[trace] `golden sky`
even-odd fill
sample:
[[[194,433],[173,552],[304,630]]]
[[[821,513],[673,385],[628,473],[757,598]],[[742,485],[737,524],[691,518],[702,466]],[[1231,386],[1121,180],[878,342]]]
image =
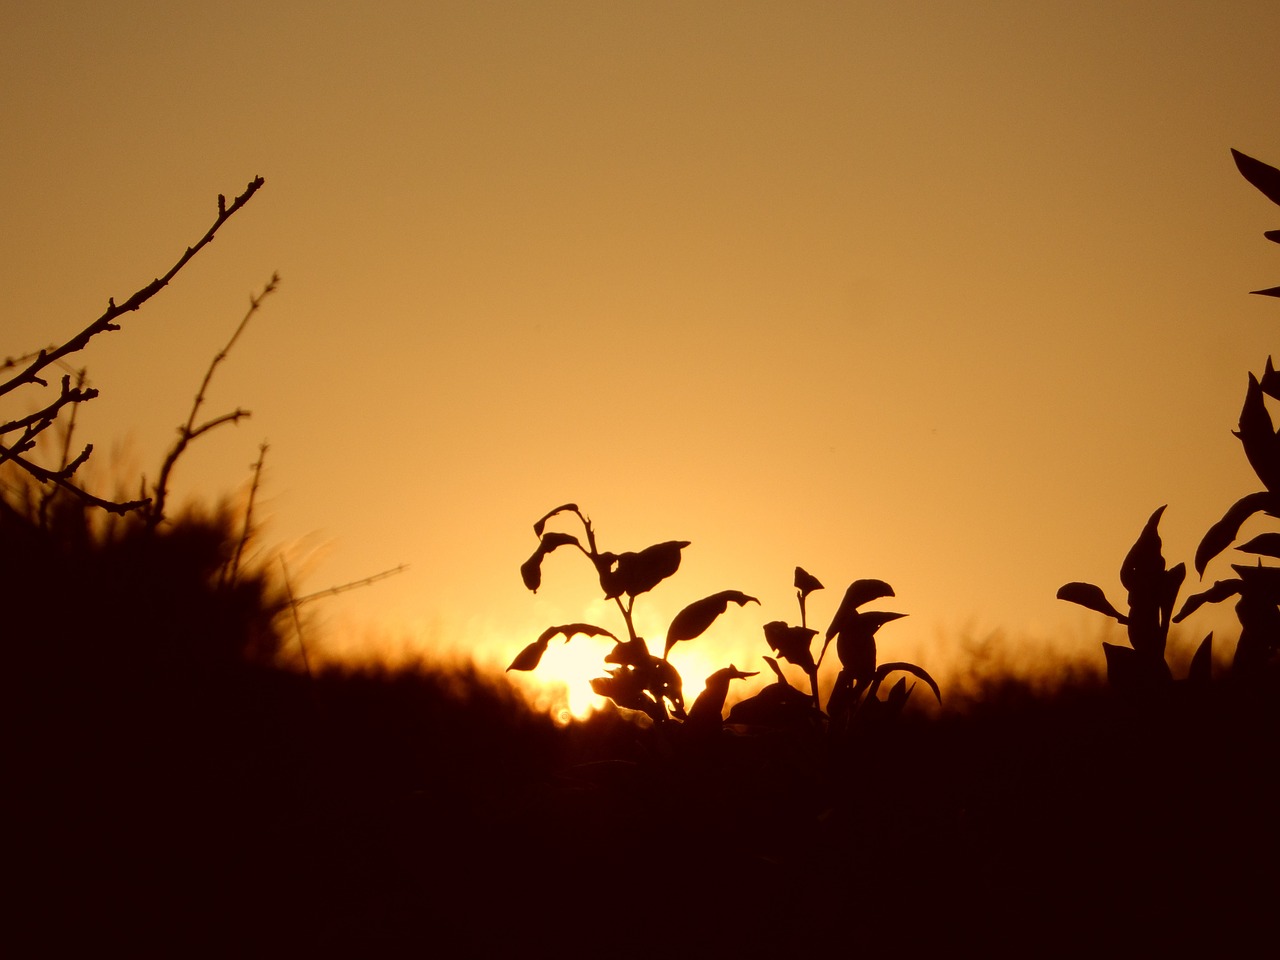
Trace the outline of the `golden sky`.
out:
[[[530,524],[553,505],[575,500],[594,518],[604,550],[687,538],[682,571],[637,605],[656,634],[683,604],[721,589],[745,590],[763,603],[733,610],[700,641],[716,666],[766,653],[759,624],[796,617],[791,572],[800,563],[829,586],[810,606],[822,626],[853,578],[888,579],[907,618],[882,631],[882,650],[894,658],[992,631],[1094,651],[1101,618],[1054,599],[1064,581],[1095,580],[1122,602],[1117,566],[1149,515],[1163,503],[1166,558],[1189,561],[1201,533],[1256,482],[1233,436],[1247,378],[1276,346],[1277,303],[1245,292],[1280,283],[1280,251],[1262,238],[1279,213],[1234,171],[1229,147],[1280,165],[1279,5],[1273,2],[519,3],[6,3],[0,9],[2,355],[60,341],[164,270],[213,222],[216,194],[236,195],[259,173],[267,185],[168,290],[81,356],[101,394],[80,419],[102,477],[156,470],[208,363],[273,270],[284,279],[216,378],[209,412],[249,407],[254,418],[201,439],[174,479],[180,496],[234,492],[267,439],[269,537],[295,546],[310,590],[408,563],[406,574],[326,603],[349,648],[370,642],[352,623],[378,623],[422,647],[469,646],[502,666],[546,625],[594,618],[618,630],[580,557],[553,555],[536,598],[524,589],[517,569],[536,544]]]

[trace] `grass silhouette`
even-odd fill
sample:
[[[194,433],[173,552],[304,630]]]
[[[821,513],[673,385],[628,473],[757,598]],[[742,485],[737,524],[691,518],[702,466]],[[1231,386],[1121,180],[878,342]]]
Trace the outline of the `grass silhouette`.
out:
[[[1193,666],[1198,683],[1173,682],[1163,655],[1181,574],[1166,568],[1153,514],[1121,569],[1130,611],[1122,615],[1096,586],[1071,584],[1064,597],[1122,620],[1132,647],[1106,655],[1111,679],[1064,671],[1056,685],[1007,675],[974,681],[930,715],[906,707],[905,680],[878,694],[893,671],[933,681],[915,665],[876,663],[873,635],[895,615],[860,608],[893,592],[879,580],[851,584],[814,658],[806,601],[821,584],[797,567],[798,627],[776,620],[765,629],[775,690],[723,709],[738,667],[718,671],[689,707],[664,653],[699,638],[730,607],[753,599],[729,590],[690,604],[673,621],[660,659],[634,634],[633,601],[677,571],[683,540],[631,554],[604,554],[577,507],[564,506],[535,525],[539,548],[521,570],[533,590],[548,552],[576,544],[590,559],[624,620],[626,639],[589,623],[551,627],[512,664],[531,669],[552,639],[594,632],[615,639],[608,708],[562,726],[505,683],[464,663],[298,670],[284,654],[297,600],[270,564],[245,558],[250,518],[225,506],[151,521],[140,502],[101,499],[76,486],[66,454],[59,468],[0,463],[0,630],[5,640],[7,944],[15,955],[127,952],[131,955],[382,955],[436,951],[456,955],[783,955],[872,950],[1045,954],[1271,947],[1280,843],[1276,804],[1280,765],[1280,677],[1267,656],[1217,678]],[[22,447],[84,400],[68,382],[45,416],[9,421]],[[823,702],[816,672],[830,641],[845,675]],[[1202,603],[1235,594],[1261,608],[1277,598],[1230,585],[1205,590]],[[579,515],[587,542],[545,528],[560,511]],[[1219,553],[1234,540],[1220,524],[1207,540]],[[1254,651],[1276,640],[1259,618]]]

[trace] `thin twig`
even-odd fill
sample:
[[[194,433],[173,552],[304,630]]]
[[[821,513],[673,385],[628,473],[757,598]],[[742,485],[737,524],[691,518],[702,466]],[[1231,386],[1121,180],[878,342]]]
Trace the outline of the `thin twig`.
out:
[[[244,549],[251,535],[252,529],[252,515],[268,445],[265,441],[259,445],[259,456],[251,468],[253,472],[252,479],[244,515],[244,521],[241,535],[237,543],[224,583],[234,584],[238,577],[238,572]]]
[[[248,202],[265,181],[259,176],[249,183],[245,191],[228,206],[223,198],[219,196],[218,215],[213,224],[195,244],[189,247],[168,272],[137,291],[121,304],[117,305],[113,298],[109,298],[108,306],[102,315],[73,337],[56,348],[40,350],[23,370],[0,384],[0,397],[26,383],[46,384],[39,376],[40,371],[65,356],[83,349],[91,339],[102,333],[121,329],[115,320],[124,314],[138,309],[168,284],[179,271],[206,245],[211,242],[223,223]]]
[[[296,606],[315,600],[339,594],[349,590],[367,586],[403,572],[407,569],[407,564],[401,564],[394,568],[360,579],[322,590],[290,601]]]
[[[283,573],[283,578],[287,596],[289,600],[288,604],[297,635],[305,672],[309,680],[313,679],[305,644],[300,618],[297,611],[299,602],[294,597],[287,566],[285,559],[281,555],[280,562]]]
[[[249,417],[251,412],[238,408],[234,412],[211,419],[197,427],[195,423],[205,399],[206,392],[216,369],[226,358],[250,320],[257,311],[263,299],[277,289],[279,282],[278,272],[274,274],[257,297],[250,295],[250,306],[226,345],[216,354],[210,363],[196,395],[187,422],[178,429],[179,436],[163,462],[155,488],[153,504],[147,519],[149,528],[154,528],[163,520],[170,475],[177,461],[192,440],[204,433],[224,423],[238,423],[240,419]]]

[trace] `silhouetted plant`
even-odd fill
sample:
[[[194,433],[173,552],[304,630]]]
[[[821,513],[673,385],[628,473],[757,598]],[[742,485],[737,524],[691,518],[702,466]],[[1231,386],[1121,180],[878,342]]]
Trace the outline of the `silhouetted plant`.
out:
[[[1122,614],[1112,606],[1098,586],[1081,582],[1066,583],[1058,592],[1058,597],[1111,616],[1128,629],[1132,649],[1104,643],[1109,679],[1115,687],[1129,689],[1163,683],[1171,679],[1164,652],[1170,623],[1179,622],[1206,603],[1215,603],[1239,596],[1235,609],[1241,630],[1232,666],[1236,673],[1258,673],[1280,649],[1280,569],[1261,566],[1231,565],[1237,577],[1216,581],[1211,587],[1189,597],[1175,616],[1173,608],[1186,571],[1182,563],[1166,571],[1157,529],[1163,506],[1152,515],[1121,568],[1121,581],[1129,592],[1130,614]],[[1264,489],[1242,497],[1206,532],[1195,552],[1195,571],[1203,578],[1207,565],[1235,541],[1244,522],[1259,512],[1280,519],[1280,438],[1266,406],[1266,397],[1280,400],[1280,377],[1269,356],[1261,379],[1251,373],[1236,435]],[[1234,162],[1245,179],[1276,204],[1280,205],[1280,170],[1233,149]],[[1280,558],[1280,533],[1263,533],[1236,547],[1241,551],[1260,557]],[[1210,676],[1212,633],[1203,640],[1192,660],[1189,679],[1206,683]],[[1259,295],[1280,297],[1280,286],[1252,291]],[[1280,242],[1280,229],[1263,233],[1269,241]]]
[[[615,644],[605,659],[609,675],[592,681],[592,690],[619,706],[644,713],[658,723],[673,717],[687,721],[691,729],[719,729],[731,681],[757,675],[732,665],[712,673],[690,710],[685,712],[682,677],[667,658],[675,644],[700,637],[732,603],[743,605],[759,600],[736,590],[721,591],[687,605],[670,621],[661,658],[653,654],[633,626],[634,600],[677,571],[686,541],[666,541],[634,553],[601,552],[591,522],[574,503],[554,508],[533,525],[539,546],[520,568],[525,586],[535,593],[540,585],[543,558],[563,546],[575,547],[591,561],[606,599],[615,601],[626,628],[626,640],[599,626],[582,622],[550,627],[516,655],[507,670],[531,671],[537,667],[552,640],[563,635],[566,643],[576,635],[607,637]],[[898,714],[911,694],[903,677],[882,702],[877,695],[884,680],[894,672],[908,672],[924,680],[941,700],[938,685],[922,668],[902,661],[877,665],[875,634],[880,627],[904,614],[858,610],[863,604],[893,594],[892,587],[880,580],[858,580],[849,587],[828,629],[816,660],[810,647],[818,632],[807,626],[806,598],[823,584],[798,566],[794,578],[801,619],[800,627],[774,620],[763,627],[766,641],[778,656],[801,668],[809,679],[810,691],[807,695],[791,685],[774,657],[763,657],[778,679],[751,698],[736,703],[729,715],[729,722],[776,726],[809,719],[830,719],[837,729],[846,729],[861,710]],[[818,670],[833,638],[841,665],[825,714],[821,709]],[[584,527],[585,541],[565,532],[546,530],[547,521],[561,513],[573,513]]]
[[[606,600],[614,600],[626,628],[625,640],[603,627],[579,622],[550,628],[517,655],[507,670],[529,671],[537,667],[551,639],[563,635],[566,643],[575,635],[604,636],[614,640],[614,647],[604,659],[608,667],[606,676],[591,681],[592,690],[623,708],[641,711],[660,724],[672,715],[683,720],[686,715],[681,676],[667,658],[673,644],[697,638],[726,610],[730,601],[739,605],[759,601],[736,590],[723,591],[690,604],[676,615],[669,627],[662,657],[652,654],[644,638],[636,633],[633,617],[635,599],[678,571],[682,551],[690,541],[664,541],[637,552],[611,553],[598,549],[593,524],[572,502],[553,509],[534,524],[534,531],[539,540],[536,550],[521,566],[522,582],[534,593],[541,584],[541,565],[546,556],[564,545],[576,548],[592,563]],[[545,530],[548,521],[562,512],[574,514],[584,527],[585,541],[569,533]]]
[[[1128,614],[1122,613],[1108,600],[1100,586],[1086,582],[1071,582],[1060,588],[1056,597],[1110,616],[1127,629],[1130,648],[1103,642],[1109,682],[1117,689],[1130,691],[1154,687],[1172,680],[1165,653],[1174,605],[1186,573],[1183,562],[1167,569],[1158,530],[1159,522],[1166,507],[1162,506],[1152,514],[1120,566],[1120,580],[1127,592]],[[1211,664],[1212,633],[1201,642],[1193,658],[1189,678],[1198,682],[1208,681]]]
[[[1280,646],[1280,569],[1262,566],[1261,557],[1280,558],[1280,533],[1263,533],[1235,547],[1240,551],[1255,556],[1254,565],[1232,564],[1236,577],[1216,581],[1211,587],[1190,597],[1174,619],[1179,621],[1206,603],[1217,603],[1238,596],[1235,611],[1241,630],[1232,665],[1234,673],[1256,674],[1272,660]],[[1198,546],[1195,557],[1196,571],[1203,578],[1207,565],[1235,541],[1244,522],[1257,513],[1280,518],[1280,439],[1267,408],[1266,398],[1280,399],[1280,377],[1269,356],[1260,379],[1251,373],[1235,436],[1240,440],[1249,463],[1265,489],[1242,497],[1208,530]],[[1269,199],[1280,206],[1280,170],[1233,149],[1232,154],[1240,174]],[[1280,297],[1280,286],[1251,292],[1265,296]],[[1265,231],[1265,238],[1280,243],[1280,229]]]
[[[876,635],[881,626],[906,616],[900,613],[859,609],[865,604],[895,594],[890,584],[878,579],[860,579],[849,585],[825,633],[823,642],[816,659],[811,648],[818,632],[807,625],[806,602],[809,594],[824,587],[816,577],[797,565],[794,576],[801,621],[799,627],[775,620],[764,625],[765,639],[778,657],[802,669],[809,681],[810,691],[807,696],[789,682],[775,657],[763,657],[777,679],[754,696],[735,704],[728,717],[729,722],[782,727],[810,719],[827,720],[832,730],[846,732],[860,719],[889,719],[901,713],[912,691],[904,676],[897,681],[883,700],[878,696],[883,683],[892,673],[905,672],[923,680],[941,703],[940,688],[922,667],[903,661],[878,663]],[[820,698],[818,672],[833,639],[840,668],[823,713]]]

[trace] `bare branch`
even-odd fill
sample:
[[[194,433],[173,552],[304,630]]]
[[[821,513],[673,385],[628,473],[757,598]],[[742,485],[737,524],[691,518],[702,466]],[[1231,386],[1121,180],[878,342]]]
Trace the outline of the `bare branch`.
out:
[[[75,389],[70,387],[70,376],[64,375],[62,382],[62,389],[58,398],[44,408],[26,416],[0,425],[0,436],[43,420],[53,421],[62,407],[68,404],[75,404],[93,399],[98,396],[98,391],[94,388],[82,389],[82,380]]]
[[[259,456],[252,466],[253,476],[246,506],[242,531],[229,566],[226,570],[223,580],[224,584],[236,582],[243,551],[252,533],[252,516],[266,455],[269,446],[264,442],[259,445]]]
[[[245,191],[228,206],[220,202],[218,215],[211,227],[194,245],[189,247],[168,272],[137,291],[118,306],[111,297],[104,313],[79,333],[59,346],[49,349],[40,350],[23,370],[0,384],[0,397],[26,383],[45,383],[38,375],[44,368],[70,354],[80,351],[96,336],[105,332],[120,329],[115,320],[124,314],[138,309],[168,284],[179,271],[206,245],[211,241],[222,224],[252,198],[265,181],[260,175],[249,183]]]
[[[0,462],[11,460],[38,480],[47,483],[53,483],[73,494],[89,505],[100,508],[108,512],[121,515],[145,506],[150,502],[146,499],[120,502],[102,499],[91,494],[70,481],[68,477],[87,460],[92,451],[92,444],[88,444],[78,457],[64,469],[57,471],[50,471],[21,457],[18,451],[0,445]]]

